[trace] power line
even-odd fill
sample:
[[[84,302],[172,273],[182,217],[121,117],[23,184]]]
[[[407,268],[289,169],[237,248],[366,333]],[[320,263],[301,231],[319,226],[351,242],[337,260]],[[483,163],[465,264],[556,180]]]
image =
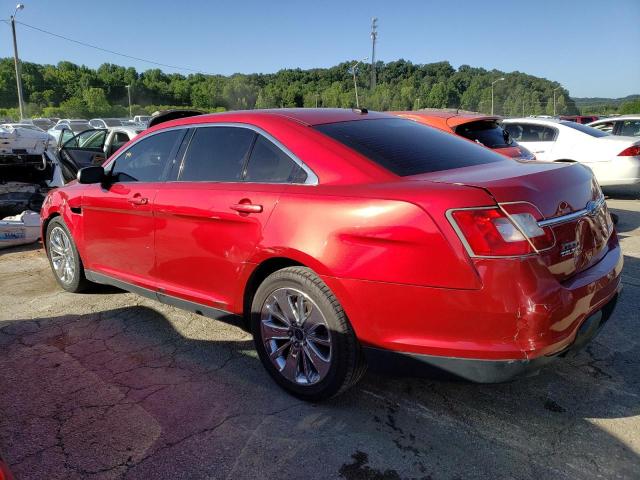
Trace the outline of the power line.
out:
[[[207,75],[214,75],[214,74],[187,67],[178,66],[166,64],[147,59],[126,54],[107,49],[81,41],[48,31],[38,27],[17,21],[18,24],[55,37],[90,48],[115,55],[159,66],[176,70],[191,71],[189,72],[199,73]]]

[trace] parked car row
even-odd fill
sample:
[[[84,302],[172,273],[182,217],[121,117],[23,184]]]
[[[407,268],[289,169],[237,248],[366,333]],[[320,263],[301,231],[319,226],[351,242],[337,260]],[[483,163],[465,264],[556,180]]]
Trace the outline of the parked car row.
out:
[[[339,394],[359,381],[367,365],[397,366],[414,375],[427,366],[478,382],[502,381],[539,370],[554,359],[585,345],[611,316],[618,296],[623,258],[606,202],[592,170],[578,162],[543,162],[506,158],[483,145],[512,150],[514,140],[542,155],[579,143],[598,131],[587,153],[605,144],[627,149],[626,139],[563,120],[519,119],[504,121],[505,135],[496,119],[447,117],[439,129],[425,126],[422,117],[411,119],[363,110],[285,109],[160,118],[102,164],[80,168],[76,182],[50,191],[41,210],[42,234],[53,274],[62,288],[76,293],[95,283],[111,284],[197,313],[222,318],[240,318],[252,333],[261,362],[273,379],[290,393],[310,401]],[[102,144],[95,133],[64,147],[72,159]]]

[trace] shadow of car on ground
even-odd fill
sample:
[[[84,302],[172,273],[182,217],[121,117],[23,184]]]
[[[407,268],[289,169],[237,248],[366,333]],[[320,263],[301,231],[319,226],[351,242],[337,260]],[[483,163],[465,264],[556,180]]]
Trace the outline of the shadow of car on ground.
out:
[[[640,474],[640,457],[610,430],[609,420],[629,418],[640,414],[640,345],[636,339],[637,303],[617,311],[594,343],[572,360],[557,362],[538,376],[498,385],[477,385],[464,382],[391,377],[370,374],[355,388],[334,400],[310,405],[285,394],[267,377],[254,351],[251,339],[236,329],[230,338],[210,337],[216,321],[180,312],[169,318],[155,308],[136,306],[71,315],[0,322],[0,445],[17,478],[84,478],[93,474],[114,474],[113,478],[271,477],[303,474],[309,478],[450,478],[458,476],[533,478],[537,477],[586,478],[616,474],[629,478]],[[636,307],[636,323],[628,310]]]

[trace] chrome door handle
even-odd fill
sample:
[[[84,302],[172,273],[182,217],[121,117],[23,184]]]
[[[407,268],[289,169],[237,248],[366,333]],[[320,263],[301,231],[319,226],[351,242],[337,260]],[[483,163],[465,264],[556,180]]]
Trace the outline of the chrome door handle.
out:
[[[148,204],[148,198],[139,196],[135,196],[128,199],[128,202],[133,205],[144,205]]]
[[[231,209],[241,213],[247,213],[245,214],[256,213],[261,213],[263,210],[263,206],[261,205],[246,203],[239,203],[230,206]]]

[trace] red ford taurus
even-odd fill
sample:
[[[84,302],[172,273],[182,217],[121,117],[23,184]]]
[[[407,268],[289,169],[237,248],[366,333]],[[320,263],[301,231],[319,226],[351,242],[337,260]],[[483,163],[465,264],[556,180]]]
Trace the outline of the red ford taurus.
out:
[[[193,116],[157,124],[123,147],[101,166],[86,167],[78,173],[78,181],[49,193],[42,210],[43,237],[54,275],[64,289],[77,293],[92,282],[110,284],[206,315],[234,314],[245,318],[264,366],[277,383],[296,396],[312,400],[336,395],[357,382],[368,365],[401,367],[404,374],[417,374],[422,365],[478,382],[501,381],[537,371],[542,365],[587,343],[610,317],[618,296],[623,258],[604,198],[590,170],[579,164],[516,162],[461,138],[409,120],[374,112],[325,109],[282,109]]]

